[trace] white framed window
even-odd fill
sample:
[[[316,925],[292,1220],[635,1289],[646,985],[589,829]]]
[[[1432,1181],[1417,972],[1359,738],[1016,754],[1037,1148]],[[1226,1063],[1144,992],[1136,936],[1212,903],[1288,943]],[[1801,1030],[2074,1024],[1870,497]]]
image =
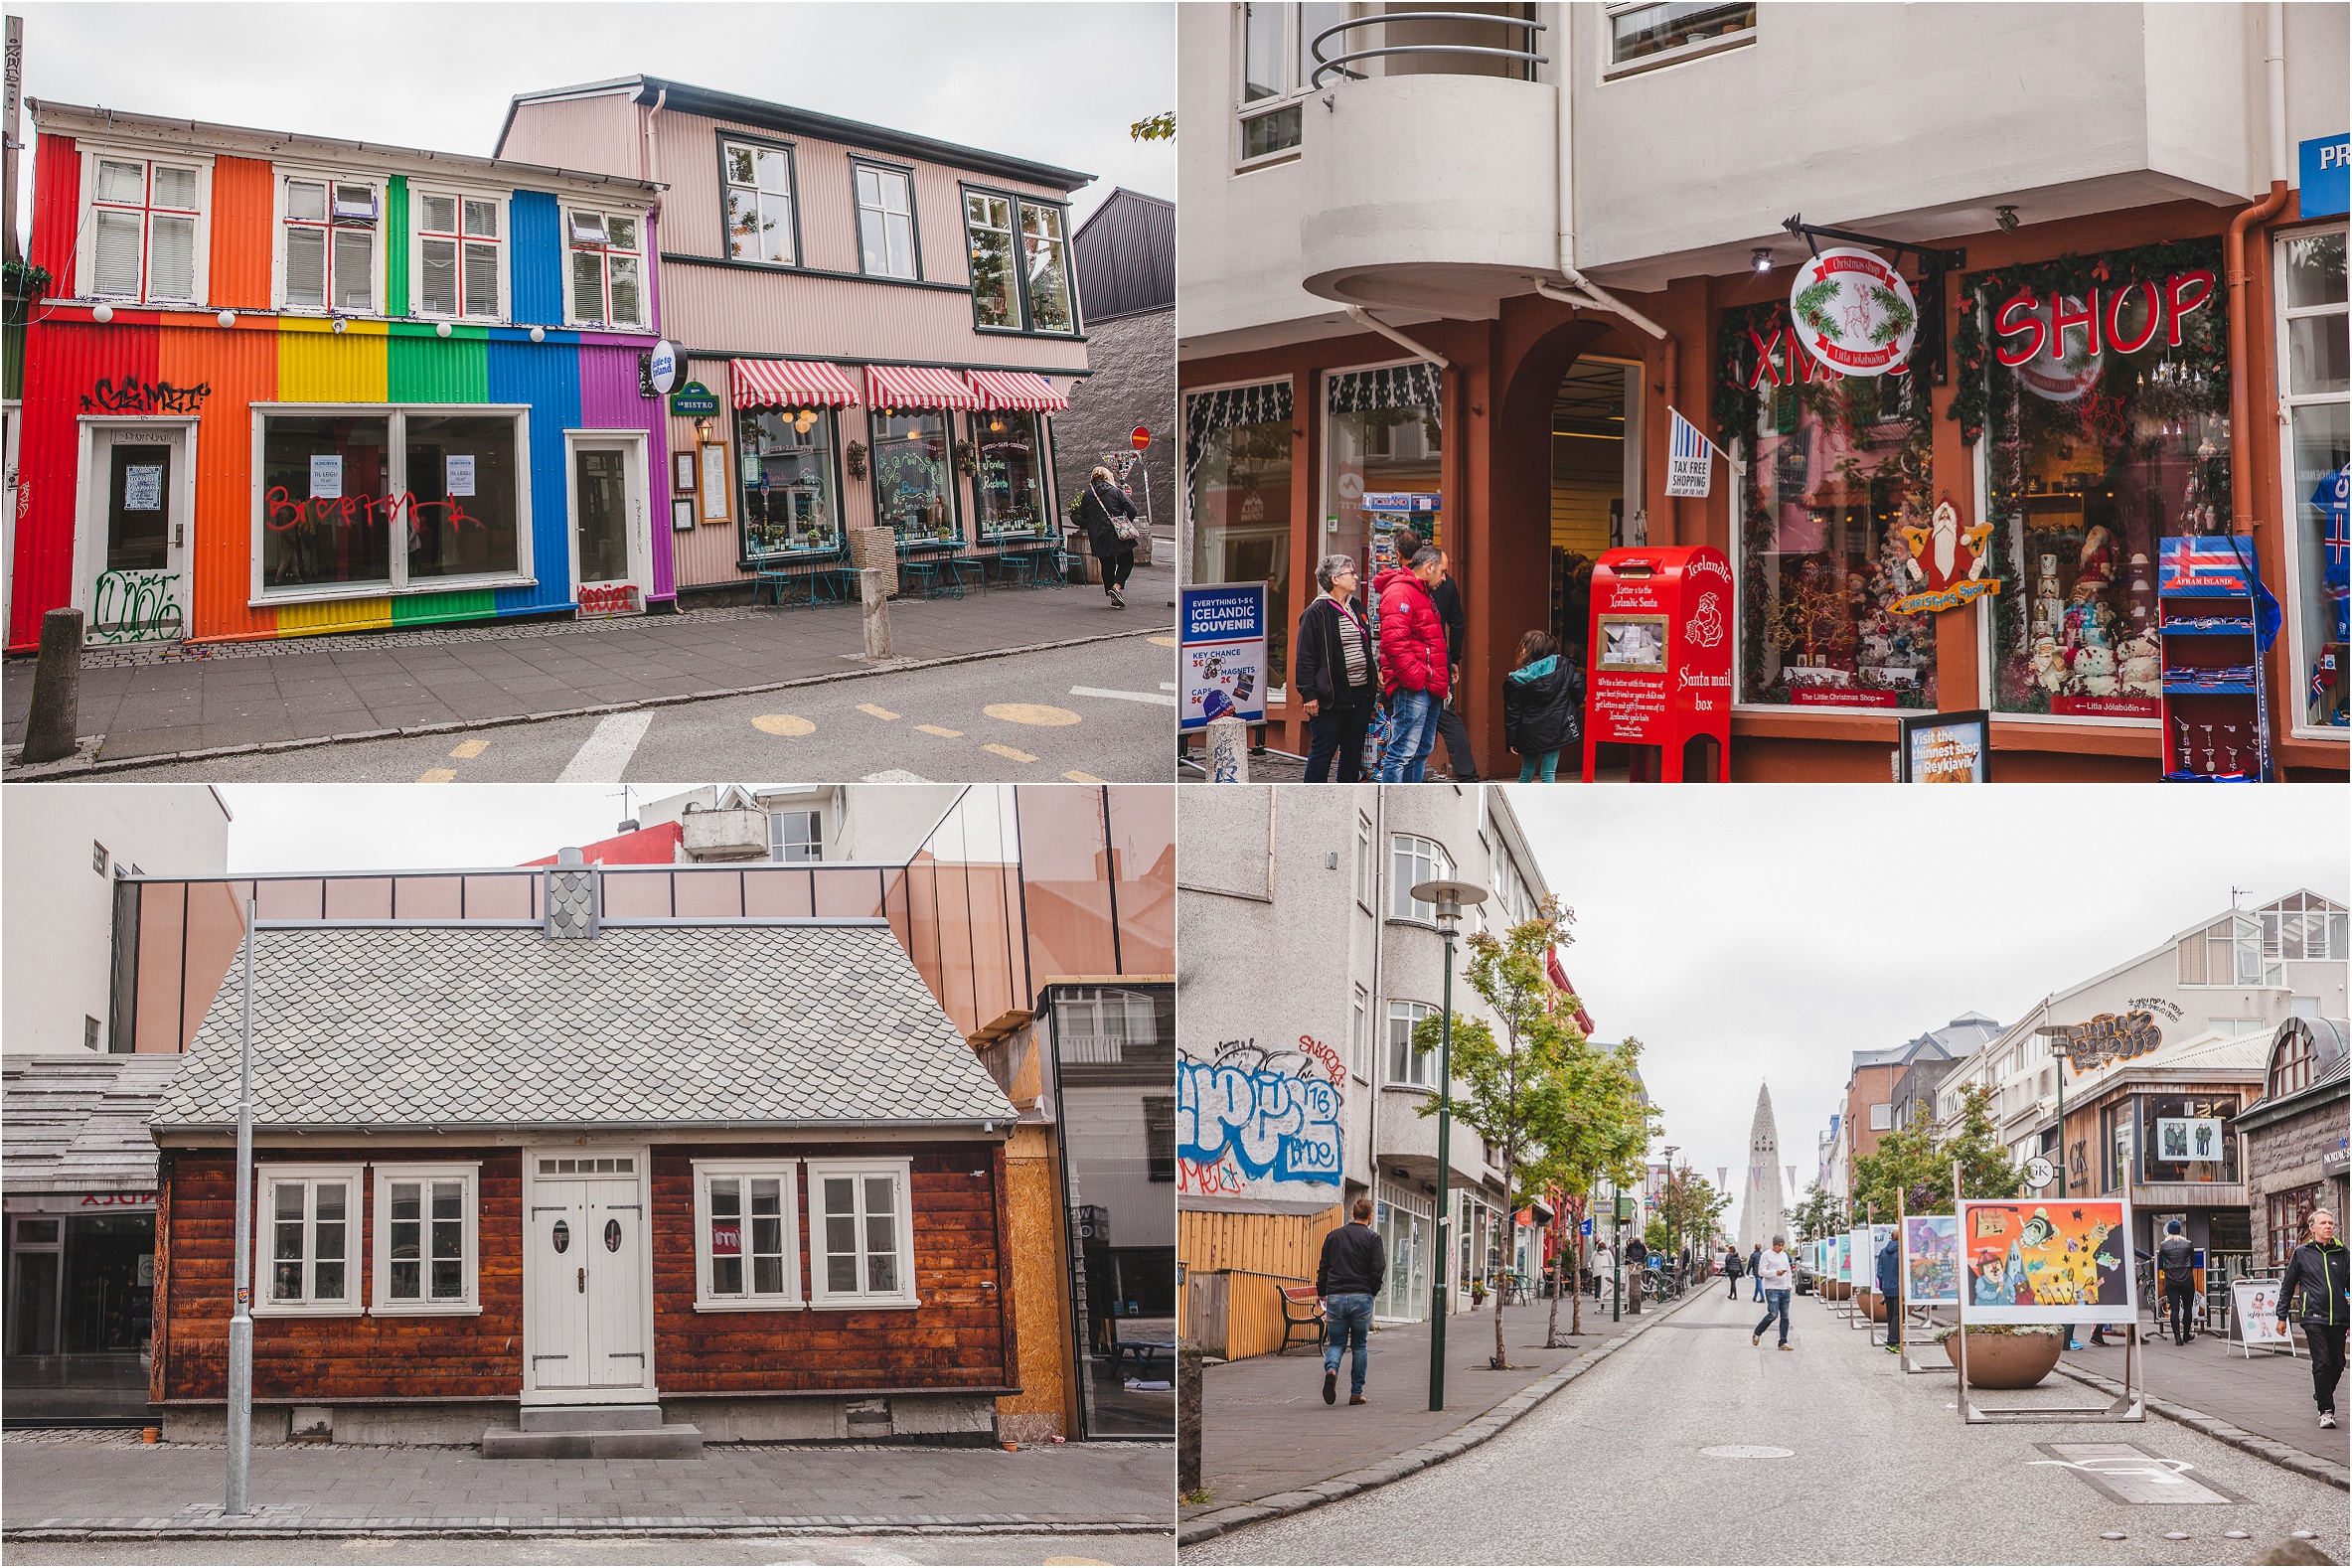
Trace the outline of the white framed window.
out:
[[[1420,1021],[1439,1013],[1439,1008],[1424,1003],[1405,1001],[1390,1001],[1388,1013],[1388,1083],[1427,1088],[1435,1085],[1436,1052],[1416,1051],[1412,1043],[1413,1030]]]
[[[1413,899],[1411,889],[1416,885],[1427,881],[1453,878],[1454,865],[1446,849],[1436,841],[1411,835],[1392,834],[1392,858],[1390,915],[1395,918],[1434,922],[1437,915],[1436,906]]]
[[[2347,641],[2341,534],[2333,540],[2329,488],[2352,457],[2352,303],[2347,303],[2347,222],[2341,219],[2274,236],[2276,354],[2284,510],[2286,518],[2289,648],[2295,677],[2282,695],[2295,736],[2343,740],[2352,710],[2352,641]]]
[[[414,310],[424,317],[504,320],[508,283],[505,202],[499,198],[455,192],[416,191],[411,194],[412,274],[416,280]]]
[[[812,810],[772,811],[768,813],[770,858],[772,862],[820,862],[823,858],[822,813]]]
[[[1369,818],[1359,813],[1356,822],[1354,856],[1354,893],[1357,904],[1368,913],[1373,911],[1373,886],[1372,829]]]
[[[642,327],[645,323],[643,231],[638,215],[566,208],[566,240],[570,258],[567,324]]]
[[[262,1165],[257,1169],[253,1296],[255,1316],[316,1315],[356,1315],[361,1314],[359,1232],[363,1166]]]
[[[1892,1130],[1892,1105],[1888,1103],[1877,1103],[1870,1106],[1870,1130],[1882,1132]]]
[[[203,297],[205,277],[205,198],[209,186],[210,160],[160,159],[94,152],[88,154],[84,275],[89,281],[86,297],[160,303],[197,303]]]
[[[818,1309],[917,1307],[911,1234],[911,1171],[907,1160],[810,1160],[807,1166],[811,1212],[811,1304]]]
[[[864,275],[917,279],[920,275],[910,172],[905,169],[857,161],[854,167],[854,190],[860,237],[861,270]]]
[[[478,1314],[478,1163],[376,1165],[370,1171],[374,1264],[370,1306],[375,1315]]]
[[[1245,168],[1295,155],[1301,141],[1305,100],[1312,88],[1314,40],[1318,35],[1347,18],[1348,6],[1333,0],[1293,0],[1289,3],[1235,5],[1237,78],[1235,85],[1237,128],[1235,167]],[[1340,34],[1325,47],[1326,57],[1345,52],[1349,35]]]
[[[1605,8],[1609,29],[1609,53],[1604,79],[1629,75],[1755,43],[1758,14],[1757,0],[1628,0]]]
[[[285,175],[278,180],[278,295],[282,309],[296,311],[318,310],[340,315],[380,315],[384,260],[379,235],[383,210],[382,189],[372,181],[328,176]]]
[[[1066,209],[1034,198],[965,186],[964,219],[973,294],[975,330],[1072,336],[1079,330],[1066,237]]]
[[[1353,988],[1350,1027],[1349,1063],[1353,1076],[1359,1080],[1370,1081],[1368,996],[1365,987],[1358,985]]]
[[[728,256],[732,259],[797,265],[797,227],[794,215],[795,175],[792,148],[726,140],[721,143],[721,165],[726,217]]]
[[[797,1159],[741,1159],[693,1162],[697,1280],[696,1309],[700,1311],[785,1310],[802,1304]]]

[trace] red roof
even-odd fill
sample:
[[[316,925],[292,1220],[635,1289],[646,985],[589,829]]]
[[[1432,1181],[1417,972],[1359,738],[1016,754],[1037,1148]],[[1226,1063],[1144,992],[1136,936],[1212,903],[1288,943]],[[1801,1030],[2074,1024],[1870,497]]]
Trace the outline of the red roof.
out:
[[[1574,996],[1574,989],[1558,959],[1556,949],[1547,950],[1546,962],[1547,976],[1554,988],[1563,993]],[[1589,1035],[1593,1032],[1595,1025],[1580,1002],[1574,1015],[1580,1028]]]
[[[678,850],[684,841],[681,824],[672,822],[659,824],[581,847],[582,858],[588,864],[668,864],[676,862]],[[550,856],[521,863],[527,865],[555,864],[556,856]]]

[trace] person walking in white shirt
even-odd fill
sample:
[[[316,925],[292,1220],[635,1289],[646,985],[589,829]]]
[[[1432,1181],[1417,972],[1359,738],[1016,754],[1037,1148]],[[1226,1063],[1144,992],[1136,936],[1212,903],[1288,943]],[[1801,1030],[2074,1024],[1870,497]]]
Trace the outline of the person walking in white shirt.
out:
[[[1790,1350],[1789,1336],[1790,1325],[1789,1307],[1794,1283],[1793,1262],[1786,1250],[1785,1238],[1776,1234],[1772,1239],[1771,1250],[1760,1255],[1757,1271],[1768,1310],[1765,1317],[1752,1333],[1752,1345],[1760,1345],[1763,1333],[1772,1327],[1776,1316],[1779,1322],[1779,1349]]]

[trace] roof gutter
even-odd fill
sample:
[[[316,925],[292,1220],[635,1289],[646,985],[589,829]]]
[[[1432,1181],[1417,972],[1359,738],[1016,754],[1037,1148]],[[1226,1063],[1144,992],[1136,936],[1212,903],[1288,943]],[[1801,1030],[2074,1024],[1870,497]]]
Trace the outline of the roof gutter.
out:
[[[976,1132],[984,1136],[1011,1136],[1019,1114],[1009,1101],[1003,1115],[931,1120],[866,1120],[832,1122],[750,1122],[738,1119],[648,1122],[565,1121],[533,1123],[452,1123],[398,1124],[382,1122],[306,1124],[256,1123],[255,1134],[376,1140],[423,1135],[442,1137],[526,1134],[608,1135],[626,1133],[658,1138],[671,1133],[788,1133],[823,1136],[862,1132],[920,1133]],[[235,1122],[216,1124],[149,1124],[150,1136],[234,1136]]]
[[[1362,306],[1350,304],[1344,307],[1346,315],[1360,325],[1394,342],[1419,358],[1434,364],[1443,371],[1453,369],[1452,364],[1444,355],[1421,344],[1398,330],[1375,318]]]

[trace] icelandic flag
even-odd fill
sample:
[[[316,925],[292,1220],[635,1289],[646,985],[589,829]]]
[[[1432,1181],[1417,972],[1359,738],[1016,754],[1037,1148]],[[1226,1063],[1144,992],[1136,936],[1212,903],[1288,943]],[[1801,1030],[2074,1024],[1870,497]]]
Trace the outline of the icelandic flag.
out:
[[[1671,419],[1667,492],[1668,496],[1705,497],[1710,494],[1713,455],[1718,449],[1689,421],[1669,405]]]

